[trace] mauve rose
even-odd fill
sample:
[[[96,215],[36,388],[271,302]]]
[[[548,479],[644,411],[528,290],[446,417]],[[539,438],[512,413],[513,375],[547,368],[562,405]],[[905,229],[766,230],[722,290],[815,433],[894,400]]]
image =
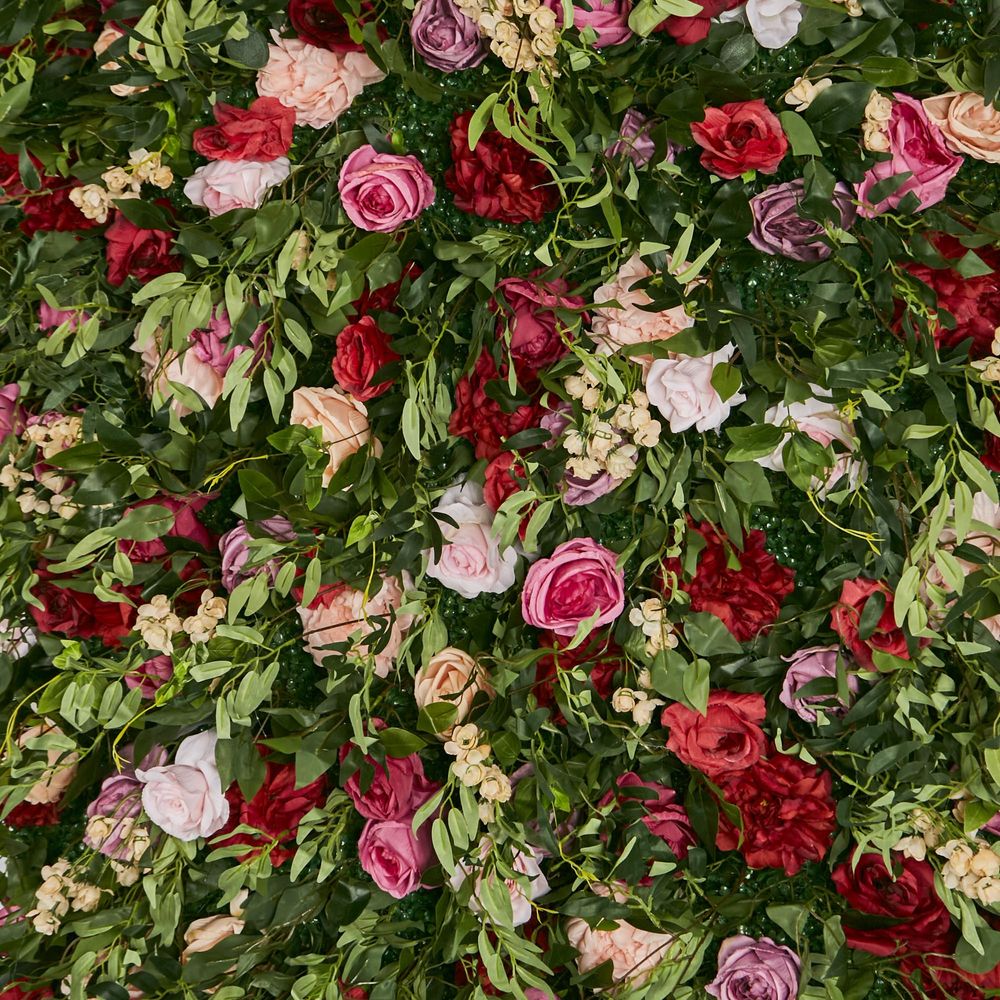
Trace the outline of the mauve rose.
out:
[[[567,471],[559,487],[563,495],[564,502],[570,506],[587,506],[616,489],[624,481],[615,478],[606,472],[600,472],[590,478],[583,478]]]
[[[171,679],[174,671],[171,658],[166,655],[159,655],[142,663],[134,670],[126,674],[123,679],[126,686],[130,690],[139,688],[143,699],[153,699],[158,689]]]
[[[987,831],[997,836],[1000,836],[1000,812],[998,812],[988,821],[983,825],[982,829]]]
[[[982,95],[971,92],[951,92],[923,99],[923,107],[931,121],[940,128],[947,143],[955,152],[993,163],[1000,163],[1000,111],[994,105],[986,106]]]
[[[628,25],[628,20],[632,7],[631,0],[587,0],[588,9],[577,3],[573,3],[573,26],[581,31],[586,27],[590,27],[598,34],[593,47],[600,48],[620,44],[632,37],[632,32]],[[562,27],[563,21],[563,0],[544,0],[545,4],[556,13],[557,23]]]
[[[905,94],[894,93],[893,109],[887,126],[890,157],[871,166],[856,189],[857,198],[862,203],[859,213],[868,219],[897,207],[904,197],[911,192],[917,196],[919,209],[925,209],[941,201],[945,196],[948,185],[963,164],[963,157],[950,152],[940,128],[931,121],[921,102]],[[872,188],[884,179],[906,173],[911,174],[894,193],[873,205],[869,201]]]
[[[322,440],[329,453],[329,462],[323,473],[323,485],[328,485],[337,469],[353,454],[370,441],[371,437],[366,408],[364,404],[335,388],[301,387],[293,392],[290,423],[310,428],[319,427],[322,432]]]
[[[384,767],[369,756],[365,758],[366,763],[374,772],[370,785],[365,787],[361,768],[355,772],[344,782],[344,788],[358,812],[367,819],[386,821],[409,821],[422,805],[439,789],[440,785],[426,778],[421,758],[414,753],[402,758],[386,757]],[[351,746],[345,743],[340,752],[340,759],[343,764]]]
[[[839,699],[835,692],[798,697],[798,691],[813,681],[826,677],[836,682],[839,646],[815,646],[804,648],[789,656],[781,658],[789,664],[778,700],[806,722],[816,722],[817,716],[814,706],[822,708],[826,715],[843,715],[849,706]],[[859,680],[854,672],[847,672],[847,687],[853,696],[859,689]]]
[[[831,248],[820,239],[826,231],[820,223],[799,215],[798,208],[804,194],[805,185],[802,179],[771,186],[750,199],[750,204],[753,215],[753,227],[748,237],[749,242],[760,251],[784,256],[794,260],[812,262],[828,258],[832,252]],[[848,229],[853,222],[856,212],[850,201],[850,194],[846,185],[839,183],[834,188],[834,203],[840,213],[839,229]]]
[[[216,160],[197,168],[185,184],[184,193],[195,205],[206,208],[211,216],[217,216],[233,210],[245,208],[259,208],[270,189],[286,180],[290,173],[290,162],[287,157],[282,156],[267,162]]]
[[[655,150],[655,144],[649,134],[649,121],[646,115],[634,108],[629,108],[624,115],[619,132],[619,139],[606,148],[605,153],[611,157],[627,155],[638,169],[644,166],[652,159]],[[673,163],[677,147],[671,142],[667,148],[666,162]]]
[[[776,944],[769,936],[756,939],[741,935],[726,938],[720,947],[717,959],[717,974],[714,980],[705,987],[707,993],[721,1000],[795,1000],[798,994],[798,985],[801,960],[790,948]]]
[[[16,383],[9,383],[0,387],[0,442],[12,433],[19,432],[23,419],[21,415],[21,409],[17,402],[20,395],[20,386]]]
[[[421,163],[415,156],[379,153],[370,145],[365,145],[351,153],[343,164],[338,182],[338,187],[343,207],[349,219],[362,230],[378,232],[393,232],[406,222],[416,218],[435,201],[435,189],[432,181]]]
[[[574,636],[581,623],[593,617],[591,631],[616,620],[624,609],[624,572],[616,567],[617,554],[589,538],[576,538],[559,545],[548,558],[541,559],[528,570],[521,596],[522,614],[526,623],[538,628],[548,629],[561,636]]]
[[[485,58],[488,50],[479,32],[478,26],[458,8],[453,0],[419,0],[414,10],[410,23],[410,33],[414,50],[430,65],[446,73],[478,66]]]
[[[728,418],[733,406],[746,401],[746,396],[739,391],[724,401],[712,383],[712,376],[717,365],[730,362],[736,350],[735,345],[729,344],[715,352],[701,357],[682,356],[654,360],[647,370],[644,387],[650,402],[667,421],[673,433],[680,433],[693,427],[700,432],[719,429]]]
[[[500,309],[496,327],[497,338],[502,341],[509,330],[509,348],[518,374],[529,379],[541,369],[552,365],[568,352],[571,333],[565,322],[557,315],[557,310],[581,311],[585,302],[581,297],[567,294],[569,286],[562,278],[546,281],[512,277],[501,280],[497,286],[497,291],[506,304],[506,308]]]
[[[431,865],[434,856],[428,824],[424,824],[415,836],[409,819],[403,822],[368,820],[358,842],[358,857],[362,867],[379,888],[399,900],[420,888],[423,872]]]
[[[254,523],[257,534],[252,535],[246,521],[240,520],[237,526],[224,534],[219,540],[219,549],[221,557],[221,576],[223,584],[230,592],[243,581],[262,572],[267,572],[273,584],[280,567],[276,559],[271,559],[262,565],[250,566],[246,565],[250,557],[250,549],[248,543],[254,537],[269,537],[283,541],[292,541],[296,536],[294,529],[289,521],[281,515]]]

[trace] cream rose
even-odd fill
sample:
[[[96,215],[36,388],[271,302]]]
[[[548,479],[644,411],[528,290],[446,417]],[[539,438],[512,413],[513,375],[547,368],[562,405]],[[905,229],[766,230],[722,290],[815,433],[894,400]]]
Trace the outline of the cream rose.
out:
[[[321,427],[323,440],[329,452],[329,464],[324,472],[323,481],[326,486],[342,463],[370,440],[370,431],[366,408],[364,404],[338,389],[305,387],[294,390],[290,422],[309,428]]]
[[[1000,163],[1000,110],[993,106],[986,107],[981,94],[950,92],[945,94],[924,99],[923,106],[928,116],[943,133],[947,143],[953,150],[987,162]]]
[[[466,652],[454,647],[445,647],[416,672],[414,687],[414,696],[418,708],[422,709],[431,704],[442,702],[456,706],[455,723],[444,732],[438,734],[440,739],[449,739],[455,724],[461,724],[469,716],[476,695],[481,692],[491,698],[495,693],[482,666]]]
[[[185,946],[180,957],[181,964],[185,964],[193,954],[208,952],[222,941],[233,935],[242,933],[246,922],[234,916],[220,914],[193,920],[184,933]]]
[[[48,749],[47,754],[48,766],[39,779],[32,787],[25,798],[25,802],[38,805],[55,803],[61,799],[77,772],[78,753],[56,749]],[[32,726],[22,732],[16,741],[20,748],[28,747],[32,741],[46,735],[65,736],[58,727],[46,720],[45,724]]]

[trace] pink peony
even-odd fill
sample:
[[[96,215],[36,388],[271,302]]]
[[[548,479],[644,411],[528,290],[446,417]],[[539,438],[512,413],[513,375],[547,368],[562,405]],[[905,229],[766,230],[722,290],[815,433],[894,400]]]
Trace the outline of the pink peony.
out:
[[[286,180],[290,173],[290,163],[287,157],[282,156],[267,162],[216,160],[197,168],[185,184],[184,192],[194,205],[206,208],[211,216],[217,216],[233,210],[245,208],[259,208],[270,189]]]

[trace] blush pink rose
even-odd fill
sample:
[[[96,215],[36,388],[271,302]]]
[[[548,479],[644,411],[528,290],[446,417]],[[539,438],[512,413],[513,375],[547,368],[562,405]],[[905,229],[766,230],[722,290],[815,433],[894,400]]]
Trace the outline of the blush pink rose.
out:
[[[421,163],[415,156],[379,153],[370,145],[365,145],[351,153],[343,164],[338,183],[338,188],[346,215],[358,227],[366,231],[392,232],[408,221],[415,219],[435,201],[435,189],[432,181]]]
[[[179,353],[170,348],[163,350],[161,344],[162,332],[158,331],[144,341],[140,341],[137,327],[136,337],[130,349],[141,355],[143,380],[155,404],[170,400],[172,409],[182,418],[193,411],[177,398],[171,383],[175,383],[193,391],[210,409],[221,399],[223,387],[223,376],[210,365],[201,360],[194,351],[189,350]]]
[[[302,387],[293,392],[290,423],[310,428],[319,427],[322,432],[322,439],[329,452],[329,462],[323,474],[323,485],[328,485],[339,466],[371,439],[366,405],[336,388]]]
[[[940,128],[948,144],[955,152],[988,162],[1000,163],[1000,111],[994,105],[986,106],[982,95],[971,92],[951,92],[924,99],[923,107],[931,121]]]
[[[573,26],[580,30],[589,27],[595,31],[597,36],[593,47],[600,48],[620,44],[632,37],[632,32],[628,25],[628,20],[632,7],[631,0],[588,0],[587,5],[588,9],[577,2],[573,2]],[[563,13],[563,0],[544,0],[547,6],[556,13],[557,23],[561,26],[564,20]]]
[[[277,98],[282,104],[296,111],[296,124],[319,128],[328,126],[347,110],[365,87],[383,79],[384,75],[364,52],[336,52],[314,46],[295,38],[284,39],[274,30],[267,63],[257,74],[257,88],[259,96]]]
[[[79,755],[74,751],[51,748],[46,751],[47,767],[33,785],[23,801],[33,805],[51,805],[60,800],[77,774]],[[59,727],[47,721],[43,724],[31,726],[23,731],[16,740],[18,748],[33,749],[32,742],[42,737],[51,736],[65,739],[65,735]]]
[[[410,821],[394,821],[368,820],[358,842],[358,855],[361,866],[380,889],[397,899],[401,899],[420,888],[423,873],[432,863],[433,851],[428,824],[424,824],[415,835],[412,831]]]
[[[624,608],[624,572],[616,567],[617,554],[589,538],[579,538],[560,544],[548,558],[539,560],[528,571],[522,592],[522,612],[525,622],[537,628],[550,630],[560,636],[574,636],[581,623],[593,617],[591,630],[611,623],[620,616]]]
[[[730,362],[735,352],[735,345],[730,344],[717,351],[701,357],[681,356],[654,360],[646,371],[645,390],[650,402],[667,421],[673,433],[680,433],[693,427],[700,432],[719,429],[730,415],[733,406],[746,401],[746,396],[738,391],[724,401],[712,383],[715,366]]]
[[[895,93],[888,129],[890,158],[879,162],[869,169],[856,190],[862,216],[870,218],[897,207],[907,193],[912,192],[918,197],[920,210],[939,203],[944,197],[949,183],[961,167],[964,158],[951,152],[939,127],[932,122],[920,101],[901,93]],[[912,175],[892,194],[875,205],[870,203],[871,189],[880,182],[905,172]]]
[[[217,216],[236,209],[260,207],[269,190],[287,179],[290,174],[290,162],[287,157],[282,156],[266,162],[216,160],[197,168],[185,184],[184,192],[194,205],[206,208],[211,216]]]

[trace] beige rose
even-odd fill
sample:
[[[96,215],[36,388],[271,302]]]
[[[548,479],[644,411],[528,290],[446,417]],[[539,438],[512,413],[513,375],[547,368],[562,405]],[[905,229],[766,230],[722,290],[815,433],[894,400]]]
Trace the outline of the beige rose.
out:
[[[324,485],[328,484],[342,463],[370,440],[370,432],[366,408],[364,404],[338,389],[304,387],[294,391],[290,422],[309,428],[319,427],[322,431],[323,442],[328,448],[330,459],[323,478]]]
[[[24,801],[33,804],[51,804],[60,800],[77,773],[78,753],[51,749],[47,752],[48,767],[41,777],[32,787]],[[58,727],[48,722],[44,725],[35,725],[25,730],[17,739],[17,745],[23,749],[30,741],[47,734],[64,735]]]
[[[482,692],[492,699],[495,693],[489,682],[485,671],[472,656],[462,650],[452,647],[446,647],[430,659],[428,663],[418,670],[415,678],[414,693],[417,706],[421,709],[438,702],[445,702],[456,707],[455,722],[445,731],[437,735],[446,741],[451,735],[455,724],[460,724],[468,718],[477,693]]]
[[[112,24],[107,24],[94,43],[94,53],[99,57],[115,42],[124,36],[124,32]],[[146,86],[132,86],[121,82],[110,86],[110,91],[116,96],[125,97],[146,92],[150,88]],[[100,68],[106,71],[113,71],[121,68],[120,64],[114,59],[101,63]],[[146,62],[146,57],[138,50],[133,58]]]
[[[970,92],[962,93],[951,92],[923,100],[923,106],[928,116],[941,130],[949,146],[956,151],[984,161],[1000,163],[1000,110],[986,106],[981,95]]]
[[[185,946],[181,954],[181,964],[186,963],[192,954],[207,952],[229,936],[241,933],[246,921],[229,915],[215,915],[193,920],[184,933]]]

